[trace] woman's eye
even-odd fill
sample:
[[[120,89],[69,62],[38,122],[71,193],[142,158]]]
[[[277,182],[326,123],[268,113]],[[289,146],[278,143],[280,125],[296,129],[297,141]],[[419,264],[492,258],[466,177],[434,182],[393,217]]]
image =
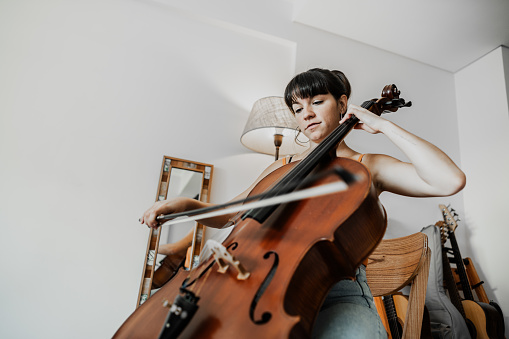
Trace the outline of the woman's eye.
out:
[[[324,100],[317,100],[313,102],[314,105],[318,105],[324,102],[322,101]]]

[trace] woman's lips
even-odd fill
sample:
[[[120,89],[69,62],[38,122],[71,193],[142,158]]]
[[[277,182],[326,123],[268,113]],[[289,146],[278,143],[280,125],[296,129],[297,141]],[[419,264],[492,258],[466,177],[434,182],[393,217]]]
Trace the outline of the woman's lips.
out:
[[[310,124],[306,127],[306,130],[311,129],[312,129],[321,123],[319,122]]]

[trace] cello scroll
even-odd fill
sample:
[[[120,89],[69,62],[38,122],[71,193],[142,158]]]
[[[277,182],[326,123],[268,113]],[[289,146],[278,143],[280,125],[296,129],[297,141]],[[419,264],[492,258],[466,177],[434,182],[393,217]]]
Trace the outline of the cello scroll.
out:
[[[406,107],[411,107],[412,103],[411,101],[407,102],[402,98],[399,98],[400,92],[395,84],[389,84],[384,87],[381,94],[381,98],[377,99],[373,99],[369,102],[373,102],[373,106],[369,110],[376,114],[380,115],[383,113],[392,112],[396,112],[399,108]]]

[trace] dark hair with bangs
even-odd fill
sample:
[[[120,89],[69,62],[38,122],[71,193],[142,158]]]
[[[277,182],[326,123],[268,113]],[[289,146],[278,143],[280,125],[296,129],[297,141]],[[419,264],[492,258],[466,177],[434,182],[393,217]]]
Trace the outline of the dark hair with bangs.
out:
[[[293,113],[294,113],[292,106],[298,99],[309,98],[317,95],[330,93],[337,101],[342,95],[346,95],[349,98],[351,91],[350,83],[342,71],[314,68],[295,76],[288,84],[285,90],[284,98],[286,104]]]

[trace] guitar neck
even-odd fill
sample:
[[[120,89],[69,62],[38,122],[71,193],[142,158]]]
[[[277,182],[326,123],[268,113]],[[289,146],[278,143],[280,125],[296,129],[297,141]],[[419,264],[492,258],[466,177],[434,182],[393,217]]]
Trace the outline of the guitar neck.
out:
[[[448,290],[451,301],[456,308],[461,314],[464,319],[466,319],[466,314],[462,304],[461,299],[453,274],[447,254],[445,250],[442,245],[442,258],[444,279]]]
[[[461,254],[455,236],[454,232],[449,231],[449,239],[451,243],[452,248],[454,257],[454,260],[460,280],[464,297],[467,300],[474,300],[473,294],[470,285]]]

